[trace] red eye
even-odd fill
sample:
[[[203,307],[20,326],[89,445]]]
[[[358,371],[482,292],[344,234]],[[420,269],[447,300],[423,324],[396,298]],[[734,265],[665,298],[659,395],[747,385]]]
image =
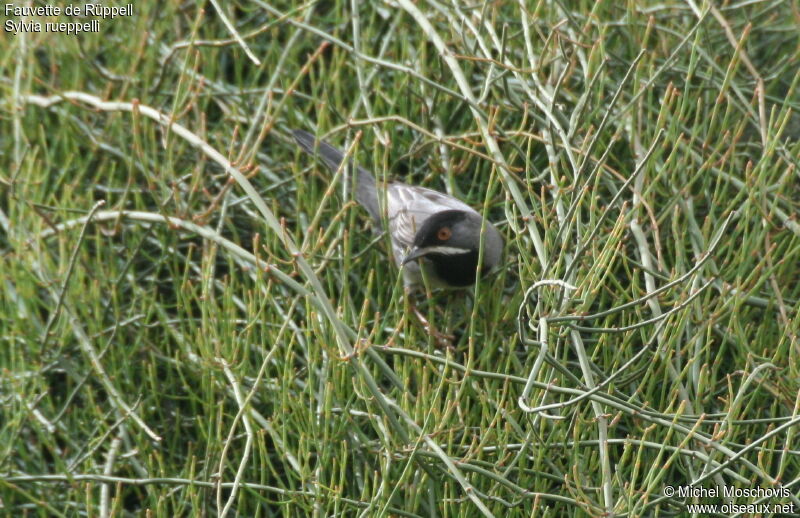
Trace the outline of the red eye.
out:
[[[446,241],[450,239],[451,235],[452,235],[451,230],[449,227],[443,227],[438,230],[437,234],[437,238],[441,241]]]

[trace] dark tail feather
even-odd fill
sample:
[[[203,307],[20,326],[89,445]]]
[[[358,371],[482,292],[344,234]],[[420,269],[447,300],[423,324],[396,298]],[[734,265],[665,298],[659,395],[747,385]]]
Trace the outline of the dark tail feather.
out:
[[[338,170],[345,156],[343,152],[323,141],[317,141],[313,135],[303,130],[292,130],[293,135],[299,146],[307,153],[311,155],[318,155],[329,168],[334,171]],[[381,220],[378,202],[375,178],[371,173],[359,165],[356,169],[357,173],[356,188],[356,199],[367,211],[373,219],[380,226]]]

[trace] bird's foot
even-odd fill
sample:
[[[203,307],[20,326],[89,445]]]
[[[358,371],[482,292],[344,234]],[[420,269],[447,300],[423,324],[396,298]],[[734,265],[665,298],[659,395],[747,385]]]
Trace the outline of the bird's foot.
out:
[[[454,344],[455,336],[438,331],[424,316],[414,304],[413,311],[420,323],[429,335],[435,339],[437,346],[444,349],[454,350]]]

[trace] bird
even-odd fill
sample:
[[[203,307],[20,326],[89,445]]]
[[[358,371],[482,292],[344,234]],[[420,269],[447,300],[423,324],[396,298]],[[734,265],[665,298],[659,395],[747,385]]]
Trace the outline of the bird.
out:
[[[466,288],[474,284],[479,273],[483,275],[494,269],[502,261],[503,239],[498,229],[467,204],[452,196],[424,187],[391,181],[385,187],[385,214],[394,262],[402,271],[405,288],[410,291],[423,291],[425,278],[431,288]],[[383,229],[379,185],[373,174],[361,166],[356,166],[355,199],[367,211],[378,231]],[[291,133],[301,149],[312,156],[318,156],[332,171],[337,171],[345,158],[344,152],[300,129],[296,129]],[[482,241],[483,247],[482,261],[479,266],[480,247]]]

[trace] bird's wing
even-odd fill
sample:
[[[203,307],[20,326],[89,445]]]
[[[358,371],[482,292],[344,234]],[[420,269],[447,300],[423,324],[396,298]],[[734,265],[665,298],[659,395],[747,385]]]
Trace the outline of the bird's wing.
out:
[[[425,220],[433,214],[446,210],[458,210],[478,214],[471,207],[455,198],[445,194],[426,188],[398,183],[393,183],[388,185],[386,199],[388,224],[396,263],[400,263],[408,250],[413,244],[417,230],[421,227]]]

